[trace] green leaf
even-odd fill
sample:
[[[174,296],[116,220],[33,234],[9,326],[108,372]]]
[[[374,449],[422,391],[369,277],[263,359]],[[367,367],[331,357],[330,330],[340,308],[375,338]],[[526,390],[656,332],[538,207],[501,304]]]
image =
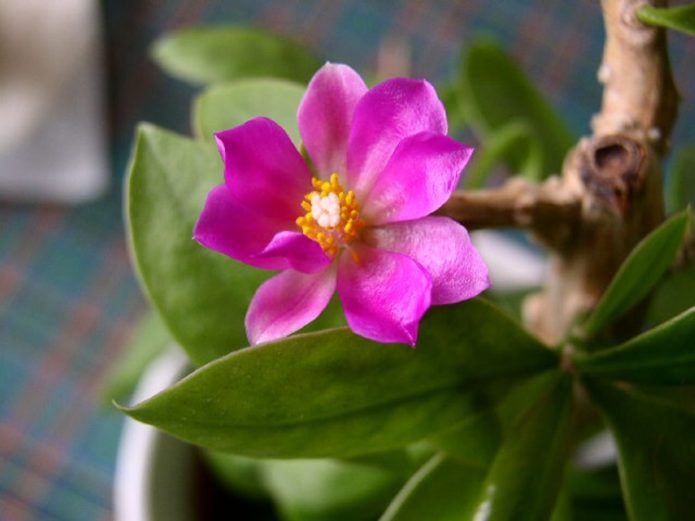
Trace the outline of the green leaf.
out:
[[[482,299],[475,299],[458,305],[433,308],[421,323],[420,340],[415,350],[399,345],[379,344],[355,335],[346,328],[299,336],[238,351],[205,366],[169,389],[126,411],[133,418],[154,425],[176,436],[207,447],[252,456],[275,457],[350,457],[393,449],[421,439],[479,412],[476,386],[496,378],[506,378],[542,370],[558,363],[557,355],[546,348],[514,322]]]
[[[166,72],[178,79],[195,84],[207,84],[251,77],[277,77],[306,83],[321,65],[320,61],[305,47],[289,39],[261,30],[243,27],[227,26],[185,29],[168,34],[156,41],[151,50],[152,57]]]
[[[264,482],[264,471],[267,460],[238,456],[218,451],[202,450],[201,453],[209,467],[214,473],[217,480],[230,490],[240,495],[255,499],[267,498],[268,494]]]
[[[689,4],[667,8],[654,6],[645,4],[637,10],[638,19],[645,24],[663,27],[680,31],[690,35],[695,36],[695,4]]]
[[[680,147],[675,153],[673,158],[670,163],[668,171],[667,199],[670,207],[673,211],[683,210],[689,205],[695,204],[695,144]]]
[[[466,419],[460,424],[441,432],[428,440],[432,445],[465,465],[487,468],[495,456],[504,435],[514,427],[517,420],[546,390],[557,382],[557,369],[517,380],[500,388],[492,388],[494,392],[481,395],[478,399],[486,401],[478,407],[484,411],[476,416]]]
[[[651,521],[681,519],[692,518],[692,507],[695,502],[695,445],[692,441],[695,430],[695,414],[645,393],[637,388],[623,388],[593,380],[586,380],[586,385],[591,397],[598,406],[616,439],[619,453],[619,467],[622,486],[629,518],[633,521]]]
[[[679,316],[619,346],[593,354],[574,352],[574,364],[579,370],[590,375],[616,380],[657,385],[695,385],[695,306]]]
[[[127,199],[128,226],[131,250],[142,284],[170,332],[194,362],[200,364],[218,357],[247,344],[243,321],[248,303],[259,284],[270,274],[241,264],[204,248],[192,240],[193,229],[209,189],[222,182],[222,164],[217,152],[212,145],[192,141],[149,125],[142,125],[139,129],[128,176]]]
[[[650,301],[649,307],[646,318],[646,322],[653,325],[662,323],[670,319],[692,307],[695,306],[695,264],[690,264],[682,269],[668,274],[664,281],[656,288],[653,296]]]
[[[559,172],[566,153],[576,140],[574,134],[508,54],[495,43],[487,39],[480,39],[465,50],[460,79],[460,103],[466,120],[481,137],[484,143],[511,122],[526,125],[530,134],[534,135],[541,149],[540,170],[544,176]],[[504,156],[509,167],[515,173],[519,172],[529,160],[527,155],[534,150],[526,143],[519,141],[509,146]]]
[[[685,210],[671,217],[654,230],[636,246],[621,266],[603,295],[597,306],[588,318],[583,328],[583,334],[589,337],[593,336],[645,298],[672,263],[683,242],[689,223],[689,211]]]
[[[196,98],[194,106],[194,122],[196,134],[205,139],[213,140],[213,133],[240,125],[257,116],[263,116],[272,119],[287,131],[295,144],[299,144],[300,140],[296,120],[298,107],[306,88],[290,81],[271,79],[247,79],[213,86]]]
[[[385,509],[389,501],[402,485],[405,479],[401,474],[381,468],[354,462],[347,462],[330,459],[316,460],[281,460],[267,461],[264,466],[263,475],[264,485],[276,503],[283,519],[290,521],[351,521],[363,519],[373,519]]]
[[[518,521],[548,519],[552,513],[561,484],[570,443],[569,439],[572,415],[571,381],[564,375],[557,374],[558,380],[514,425],[500,449],[485,479],[474,517],[491,521],[508,520]]]
[[[479,495],[485,475],[484,469],[468,466],[447,457],[442,452],[434,456],[414,474],[391,503],[379,521],[418,521],[429,519],[440,521],[455,521],[469,519]]]
[[[105,402],[111,405],[112,401],[125,398],[134,388],[148,364],[167,348],[173,346],[173,341],[164,324],[156,313],[149,311],[140,321],[129,343],[115,365],[111,370],[106,378],[102,393]]]
[[[516,173],[531,180],[536,181],[544,177],[543,150],[540,141],[531,128],[522,120],[511,122],[493,131],[486,137],[485,146],[481,148],[466,178],[466,187],[470,189],[477,189],[483,187],[496,164],[510,154],[516,153],[520,150],[524,150]]]

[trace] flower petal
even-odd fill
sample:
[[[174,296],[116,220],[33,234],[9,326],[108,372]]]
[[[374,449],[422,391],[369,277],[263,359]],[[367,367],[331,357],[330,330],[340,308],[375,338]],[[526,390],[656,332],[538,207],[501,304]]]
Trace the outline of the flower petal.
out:
[[[332,258],[327,255],[318,243],[300,232],[294,232],[284,231],[275,235],[270,242],[261,253],[257,254],[254,259],[286,258],[291,268],[304,273],[315,273],[324,269],[332,262]]]
[[[417,220],[390,224],[366,230],[365,240],[376,247],[400,253],[412,258],[424,267],[432,277],[432,304],[436,305],[453,303],[472,298],[491,286],[488,270],[477,250],[473,245],[465,228],[449,218],[432,216]]]
[[[473,148],[460,143],[444,135],[427,132],[423,132],[407,138],[400,142],[383,171],[377,176],[373,188],[363,202],[365,219],[372,224],[378,224],[415,219],[429,215],[440,207],[446,202],[457,185],[462,171],[473,152]]]
[[[357,261],[347,252],[342,256],[338,270],[337,290],[344,309],[347,321],[352,330],[361,336],[381,342],[399,342],[415,346],[419,321],[430,305],[431,285],[430,277],[423,267],[407,256],[361,245],[355,252],[358,257]]]
[[[287,269],[290,265],[286,258],[278,257],[258,258],[257,254],[263,251],[279,231],[276,221],[239,202],[233,195],[226,185],[221,185],[214,188],[209,192],[203,209],[194,229],[194,239],[202,245],[239,261],[264,269]]]
[[[334,172],[344,175],[346,170],[346,154],[349,131],[355,107],[360,98],[368,91],[362,77],[347,65],[326,63],[314,76],[310,82],[298,110],[298,127],[305,147],[320,177],[326,179]]]
[[[335,269],[330,268],[315,274],[304,274],[290,269],[271,278],[260,286],[250,304],[245,321],[247,336],[251,344],[272,341],[286,336],[298,330],[316,318],[328,304],[335,290],[336,278]]]
[[[446,135],[447,123],[445,110],[432,85],[423,80],[396,78],[384,82],[369,90],[358,103],[354,115],[348,143],[347,162],[348,185],[361,197],[368,192],[376,176],[383,170],[398,144],[404,139],[418,133],[427,131]]]
[[[215,137],[224,163],[226,184],[236,199],[241,201],[269,217],[290,225],[302,212],[300,205],[305,194],[311,191],[311,174],[304,160],[294,146],[284,129],[268,118],[257,117],[235,128],[216,133]]]

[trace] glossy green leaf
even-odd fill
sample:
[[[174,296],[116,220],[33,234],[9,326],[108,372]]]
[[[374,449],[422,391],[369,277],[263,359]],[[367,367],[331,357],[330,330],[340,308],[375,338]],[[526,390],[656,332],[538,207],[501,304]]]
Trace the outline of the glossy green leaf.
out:
[[[300,460],[270,460],[265,463],[263,473],[264,485],[276,503],[282,518],[288,521],[350,521],[375,519],[386,507],[393,496],[400,488],[405,480],[403,475],[386,469],[358,463],[326,459]]]
[[[321,65],[320,61],[305,47],[291,40],[266,31],[244,27],[226,26],[184,29],[166,35],[155,42],[151,51],[153,59],[167,72],[178,79],[196,84],[206,84],[250,77],[277,77],[306,83]]]
[[[413,475],[390,504],[380,521],[418,521],[429,519],[440,521],[457,521],[470,519],[478,498],[485,475],[484,468],[466,465],[439,452],[434,456]]]
[[[558,381],[534,403],[512,428],[503,443],[486,477],[475,511],[475,517],[491,521],[508,520],[518,521],[548,519],[553,511],[560,488],[569,448],[572,414],[571,381],[563,375],[557,375]]]
[[[689,205],[695,205],[695,144],[691,144],[677,149],[671,162],[668,169],[667,200],[672,210],[676,211],[685,209]]]
[[[574,364],[580,371],[594,376],[630,382],[658,385],[695,385],[695,306],[677,317],[659,326],[616,347],[593,354],[577,352],[574,356]]]
[[[544,177],[559,172],[566,153],[576,140],[574,134],[509,55],[495,43],[486,38],[475,42],[465,50],[460,79],[460,103],[466,120],[481,137],[484,143],[511,122],[527,126],[531,135],[535,136],[541,149],[540,170]],[[509,168],[517,174],[529,160],[527,155],[535,150],[522,140],[509,147],[504,155]]]
[[[128,179],[127,213],[131,249],[141,281],[152,302],[160,313],[168,329],[194,362],[200,364],[218,357],[242,346],[248,345],[243,322],[247,306],[258,285],[268,277],[270,273],[249,267],[202,247],[192,239],[193,229],[209,189],[222,182],[222,164],[217,152],[212,145],[192,141],[148,125],[139,127]]]
[[[695,3],[684,5],[667,8],[663,7],[657,7],[647,4],[641,6],[637,11],[637,15],[640,21],[649,25],[659,26],[680,31],[690,35],[695,36]]]
[[[133,335],[124,351],[106,378],[102,393],[105,402],[111,405],[112,401],[126,398],[135,387],[140,377],[147,367],[149,363],[168,348],[175,347],[171,336],[160,318],[156,313],[148,311],[140,321]]]
[[[250,79],[215,85],[196,98],[193,115],[196,134],[205,139],[213,140],[213,133],[240,125],[257,116],[263,116],[272,119],[287,131],[295,144],[299,144],[300,140],[296,121],[298,107],[306,88],[301,85],[287,80],[269,79]]]
[[[591,397],[600,409],[616,439],[619,453],[619,466],[622,486],[629,518],[633,521],[653,521],[691,518],[695,497],[695,444],[692,439],[695,428],[695,414],[636,388],[624,388],[593,380],[585,382]]]
[[[480,298],[457,305],[433,308],[422,322],[418,347],[414,350],[401,345],[384,345],[356,336],[346,328],[295,337],[242,350],[210,363],[173,387],[126,411],[133,418],[154,425],[176,436],[207,447],[246,455],[272,457],[349,457],[401,447],[437,432],[480,411],[475,387],[494,379],[540,371],[558,363],[557,356],[524,331],[520,326]]]
[[[645,298],[672,263],[683,242],[690,218],[689,211],[683,211],[671,217],[642,240],[633,250],[615,275],[595,309],[588,318],[583,328],[583,333],[590,338]]]
[[[511,153],[515,153],[519,150],[526,151],[520,156],[521,160],[515,173],[534,181],[540,180],[544,176],[543,151],[540,141],[531,128],[524,121],[512,121],[489,134],[485,140],[485,144],[475,156],[475,160],[467,174],[466,181],[466,187],[470,189],[482,188],[485,184],[494,167]]]

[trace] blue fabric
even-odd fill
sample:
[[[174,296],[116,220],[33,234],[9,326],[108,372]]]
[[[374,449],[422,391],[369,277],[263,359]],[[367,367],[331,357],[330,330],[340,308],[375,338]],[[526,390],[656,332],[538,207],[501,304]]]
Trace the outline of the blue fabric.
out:
[[[590,116],[600,107],[600,87],[595,79],[603,42],[603,27],[596,2],[504,0],[437,0],[425,2],[358,1],[240,0],[217,2],[176,0],[165,2],[105,2],[109,67],[109,104],[112,117],[112,160],[115,188],[100,202],[77,208],[0,204],[0,518],[6,521],[32,520],[89,521],[110,519],[112,477],[121,418],[111,407],[100,407],[99,389],[107,372],[122,351],[145,304],[129,266],[122,225],[120,183],[137,121],[146,120],[188,134],[189,105],[195,90],[164,76],[148,58],[147,47],[157,36],[169,30],[202,23],[248,23],[299,39],[330,61],[349,63],[366,73],[376,65],[376,47],[388,35],[404,36],[413,46],[412,74],[438,82],[453,72],[461,45],[473,36],[488,32],[505,44],[578,132],[587,133]],[[673,62],[680,88],[686,97],[674,140],[694,136],[695,107],[686,100],[695,90],[695,46],[683,36],[672,37]]]

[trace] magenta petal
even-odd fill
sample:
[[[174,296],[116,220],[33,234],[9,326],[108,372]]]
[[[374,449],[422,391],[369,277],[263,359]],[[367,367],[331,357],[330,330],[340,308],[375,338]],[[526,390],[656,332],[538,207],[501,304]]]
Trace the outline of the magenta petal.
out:
[[[298,232],[283,231],[275,235],[270,242],[261,253],[257,254],[253,259],[259,259],[286,258],[292,268],[303,273],[315,273],[324,269],[332,262],[331,257],[327,256],[319,244],[319,243]]]
[[[302,212],[300,205],[305,194],[311,191],[311,174],[304,160],[294,146],[286,132],[279,125],[267,118],[257,117],[238,127],[216,133],[215,137],[224,163],[226,184],[235,197],[267,216],[280,222],[291,224]]]
[[[453,303],[472,298],[491,286],[487,268],[477,250],[473,245],[465,228],[449,218],[432,216],[413,221],[390,224],[368,230],[366,239],[376,247],[404,254],[414,259],[428,271],[432,279],[432,304],[436,305]]]
[[[423,267],[407,256],[361,245],[356,252],[358,256],[357,262],[349,253],[343,254],[338,270],[337,288],[349,326],[356,334],[381,342],[395,342],[404,343],[414,346],[416,342],[419,321],[430,305],[431,283],[430,277]]]
[[[245,319],[247,335],[251,344],[272,341],[286,336],[298,330],[316,318],[328,304],[335,290],[336,278],[334,269],[327,269],[315,274],[306,274],[291,270],[284,271],[265,282],[260,286],[252,300]]]
[[[346,165],[346,154],[349,131],[355,107],[360,98],[367,92],[367,87],[361,77],[351,68],[345,65],[326,63],[314,76],[310,82],[298,110],[298,127],[305,147],[317,170],[320,177],[327,178],[334,172],[345,175]]]
[[[375,224],[415,219],[431,214],[446,202],[457,185],[462,171],[472,154],[473,149],[444,135],[426,132],[405,139],[397,147],[383,171],[376,178],[373,188],[364,201],[364,216],[368,222]]]
[[[398,144],[405,138],[423,132],[446,134],[447,123],[445,110],[432,85],[423,80],[396,78],[382,83],[369,90],[359,102],[355,110],[348,143],[347,162],[349,185],[360,197],[369,191],[375,176],[383,170]]]
[[[283,257],[259,258],[255,256],[264,250],[268,244],[279,231],[277,224],[274,220],[240,203],[232,194],[225,184],[212,188],[207,197],[204,208],[194,228],[194,239],[202,245],[213,250],[256,267],[267,269],[284,269],[289,267],[290,263]]]

